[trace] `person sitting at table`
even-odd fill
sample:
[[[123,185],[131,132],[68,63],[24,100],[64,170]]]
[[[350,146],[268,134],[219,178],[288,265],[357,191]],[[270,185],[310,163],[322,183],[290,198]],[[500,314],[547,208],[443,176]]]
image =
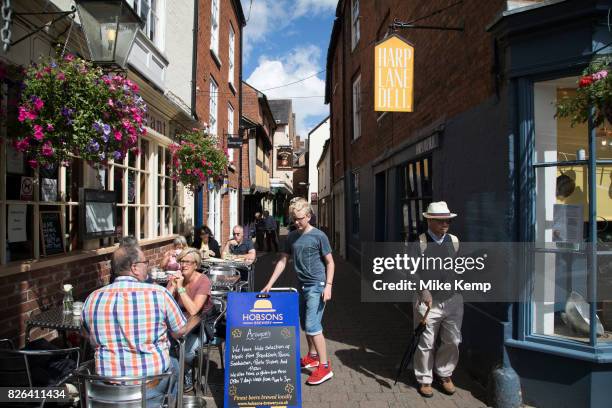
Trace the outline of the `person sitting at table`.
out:
[[[193,247],[200,250],[203,257],[210,257],[208,256],[219,258],[221,257],[221,252],[219,243],[215,239],[211,230],[207,225],[203,225],[199,230],[197,235],[194,240]]]
[[[184,236],[180,236],[175,238],[173,242],[173,249],[169,250],[165,253],[163,258],[160,264],[161,268],[165,270],[171,270],[175,271],[180,269],[177,259],[177,257],[184,249],[188,247],[187,242]]]
[[[256,256],[256,251],[250,238],[245,238],[244,235],[243,227],[239,225],[233,226],[233,238],[228,241],[225,246],[222,254],[224,258],[228,255],[232,255],[238,259],[247,262],[251,262],[255,260]]]
[[[145,283],[148,263],[142,250],[137,246],[124,246],[117,249],[112,256],[112,267],[117,276],[114,282],[91,293],[84,303],[82,314],[82,325],[84,333],[89,339],[95,350],[95,366],[97,374],[104,376],[121,377],[138,377],[156,375],[170,371],[173,378],[166,377],[161,381],[148,383],[147,400],[157,400],[163,396],[168,386],[168,381],[172,381],[172,393],[176,394],[175,379],[179,369],[177,360],[170,357],[168,332],[175,338],[181,337],[199,323],[199,318],[187,320],[175,299],[165,287]]]
[[[170,292],[178,301],[183,310],[190,316],[194,316],[199,314],[206,315],[212,310],[213,306],[210,296],[211,294],[211,282],[207,276],[197,271],[201,263],[201,259],[200,252],[195,248],[185,248],[178,257],[181,268],[179,276],[170,275],[167,288]],[[201,345],[200,340],[200,333],[199,326],[186,335],[185,340],[185,388],[186,392],[193,388],[192,364],[195,357],[196,352]]]

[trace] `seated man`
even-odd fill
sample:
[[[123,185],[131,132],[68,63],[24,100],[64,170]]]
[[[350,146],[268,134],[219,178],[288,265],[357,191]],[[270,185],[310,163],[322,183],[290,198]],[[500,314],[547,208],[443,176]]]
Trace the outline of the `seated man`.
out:
[[[233,229],[233,238],[228,241],[225,246],[222,254],[224,258],[229,254],[240,260],[244,261],[248,263],[254,261],[256,257],[256,252],[251,239],[244,237],[243,227],[237,224]]]
[[[120,376],[137,377],[161,374],[172,370],[174,378],[172,384],[176,384],[175,378],[178,372],[178,362],[170,357],[168,332],[177,338],[189,331],[198,322],[187,321],[179,306],[167,289],[161,286],[144,283],[147,278],[147,269],[148,263],[141,249],[136,246],[118,247],[113,255],[112,266],[117,276],[113,283],[97,290],[88,296],[84,304],[82,315],[83,329],[95,349],[95,363],[96,371],[99,375],[116,377]],[[157,383],[151,382],[147,387],[147,400],[159,400],[168,388],[168,378]],[[176,393],[174,385],[171,392]]]

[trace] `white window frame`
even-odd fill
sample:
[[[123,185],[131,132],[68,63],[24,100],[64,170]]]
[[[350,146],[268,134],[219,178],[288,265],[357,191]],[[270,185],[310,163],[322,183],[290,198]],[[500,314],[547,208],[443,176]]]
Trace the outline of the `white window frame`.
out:
[[[234,79],[235,73],[234,69],[235,59],[235,31],[230,23],[229,33],[229,37],[228,66],[229,64],[228,71],[228,81],[231,86],[235,88],[234,83]]]
[[[361,75],[358,75],[356,79],[353,82],[352,88],[353,124],[353,140],[358,139],[361,135],[361,96],[360,85]]]
[[[236,225],[238,225],[238,190],[231,188],[229,190],[229,214],[230,228],[232,228]]]
[[[128,0],[128,2],[144,22],[145,23],[142,31],[146,37],[150,39],[159,50],[163,50],[164,42],[163,30],[161,30],[163,22],[163,14],[164,8],[161,3],[165,0]],[[151,8],[151,3],[155,4]]]
[[[360,39],[360,7],[359,0],[351,0],[351,43],[352,45],[351,50],[354,50]]]
[[[219,88],[217,83],[212,76],[210,77],[210,82],[209,115],[209,134],[216,136],[218,127],[218,98]]]
[[[234,116],[235,112],[234,109],[231,104],[228,103],[228,109],[227,113],[228,119],[227,129],[228,137],[234,137],[233,132],[234,134]],[[228,158],[230,162],[234,162],[234,149],[230,148],[229,150],[228,148]]]
[[[213,189],[209,190],[208,197],[208,211],[207,224],[211,229],[213,233],[214,238],[220,243],[222,239],[221,222],[221,193],[217,187]]]
[[[168,169],[172,164],[168,162],[167,145],[157,144],[153,144],[155,153],[155,158],[154,162],[157,167],[157,177],[153,180],[155,184],[155,190],[153,196],[156,202],[155,223],[155,235],[161,237],[176,234],[183,232],[180,228],[185,209],[183,199],[183,190],[182,186],[172,179],[169,174]],[[168,194],[169,200],[165,200]]]
[[[219,42],[220,10],[220,0],[211,0],[211,36],[210,49],[215,55],[218,59],[219,53]]]

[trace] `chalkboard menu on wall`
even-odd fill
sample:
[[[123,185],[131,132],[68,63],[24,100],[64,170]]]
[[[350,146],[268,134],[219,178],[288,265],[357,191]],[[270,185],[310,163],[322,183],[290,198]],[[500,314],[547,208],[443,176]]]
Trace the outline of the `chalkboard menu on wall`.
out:
[[[298,306],[297,293],[272,293],[265,298],[258,297],[257,293],[230,293],[228,299],[228,312],[225,385],[225,407],[283,406],[290,407],[301,407],[300,391]]]
[[[42,246],[42,251],[44,255],[50,255],[62,253],[65,253],[64,239],[62,219],[60,211],[40,211],[40,226]]]

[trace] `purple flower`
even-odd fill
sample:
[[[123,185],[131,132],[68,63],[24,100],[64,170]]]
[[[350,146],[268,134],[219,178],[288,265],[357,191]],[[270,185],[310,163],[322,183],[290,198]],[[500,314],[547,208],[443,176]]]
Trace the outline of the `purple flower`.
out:
[[[110,125],[106,124],[103,124],[103,131],[104,135],[109,136],[111,132],[111,128]]]
[[[99,143],[94,140],[90,143],[88,148],[91,153],[99,151],[100,146]]]
[[[99,133],[103,132],[102,131],[102,128],[100,123],[99,121],[95,121],[92,126],[95,131]]]
[[[105,144],[106,143],[107,143],[109,139],[108,136],[109,135],[102,134],[101,137]]]
[[[64,117],[69,118],[74,112],[74,110],[70,108],[64,107],[62,107],[61,112],[61,113]]]
[[[115,161],[117,161],[121,160],[123,156],[121,152],[117,151],[116,150],[113,154]]]

